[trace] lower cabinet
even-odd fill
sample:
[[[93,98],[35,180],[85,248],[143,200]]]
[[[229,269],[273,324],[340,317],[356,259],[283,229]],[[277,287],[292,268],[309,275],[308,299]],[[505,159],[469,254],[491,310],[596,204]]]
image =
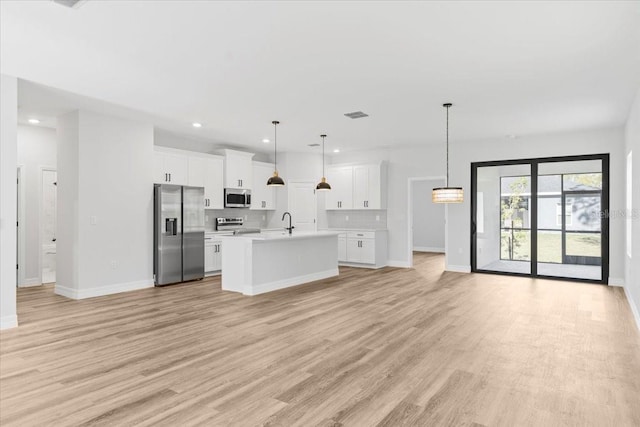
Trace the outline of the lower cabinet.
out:
[[[214,272],[221,270],[221,240],[214,240],[209,238],[205,238],[205,273],[209,273]]]
[[[347,230],[338,236],[338,261],[348,265],[352,264],[363,267],[378,268],[387,265],[387,233],[385,230],[367,231],[351,231]]]

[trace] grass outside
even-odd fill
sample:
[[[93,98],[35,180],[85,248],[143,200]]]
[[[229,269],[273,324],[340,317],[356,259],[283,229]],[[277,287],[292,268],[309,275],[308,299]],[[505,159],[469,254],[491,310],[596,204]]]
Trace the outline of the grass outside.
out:
[[[567,255],[580,256],[601,257],[601,235],[590,233],[567,233],[567,247],[566,249]],[[562,263],[562,232],[538,232],[538,262]],[[516,243],[514,249],[513,260],[530,261],[530,231],[515,231],[513,235]],[[502,231],[501,254],[501,259],[509,259],[509,249],[508,239],[512,233],[508,231]]]

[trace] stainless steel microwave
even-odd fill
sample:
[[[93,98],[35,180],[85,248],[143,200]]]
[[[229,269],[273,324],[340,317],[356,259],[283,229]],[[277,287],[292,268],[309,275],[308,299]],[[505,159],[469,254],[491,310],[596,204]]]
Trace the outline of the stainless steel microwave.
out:
[[[250,207],[251,203],[251,191],[247,189],[241,189],[225,188],[224,193],[224,208],[246,208]]]

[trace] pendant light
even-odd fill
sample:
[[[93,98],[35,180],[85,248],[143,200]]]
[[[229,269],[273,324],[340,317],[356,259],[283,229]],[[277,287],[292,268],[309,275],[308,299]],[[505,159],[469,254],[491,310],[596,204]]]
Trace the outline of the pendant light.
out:
[[[445,187],[434,188],[432,192],[432,201],[435,203],[462,203],[464,199],[463,194],[463,189],[460,187],[449,187],[449,108],[453,105],[450,103],[446,103],[442,105],[445,107],[447,112],[446,131],[446,176]]]
[[[274,171],[273,176],[269,178],[267,182],[267,186],[284,186],[285,184],[284,180],[278,175],[277,166],[277,126],[279,123],[279,121],[271,121],[274,126]]]
[[[326,182],[325,173],[325,139],[327,135],[323,134],[324,135],[320,135],[322,139],[322,177],[321,182],[317,184],[316,189],[316,190],[321,191],[326,191],[331,190],[331,186]]]

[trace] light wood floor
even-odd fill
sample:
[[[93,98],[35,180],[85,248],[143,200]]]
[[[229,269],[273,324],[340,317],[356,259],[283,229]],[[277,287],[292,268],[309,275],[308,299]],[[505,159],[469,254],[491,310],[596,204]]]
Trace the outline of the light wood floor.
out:
[[[443,273],[443,257],[435,254],[416,254],[416,269],[389,268],[377,271],[342,267],[340,277],[256,297],[247,297],[221,291],[219,278],[189,284],[76,301],[54,295],[51,286],[18,290],[19,328],[0,333],[0,422],[1,426],[66,425],[150,425],[159,426],[214,425],[350,426],[515,425],[640,426],[640,338],[622,289],[604,286],[474,274]]]

